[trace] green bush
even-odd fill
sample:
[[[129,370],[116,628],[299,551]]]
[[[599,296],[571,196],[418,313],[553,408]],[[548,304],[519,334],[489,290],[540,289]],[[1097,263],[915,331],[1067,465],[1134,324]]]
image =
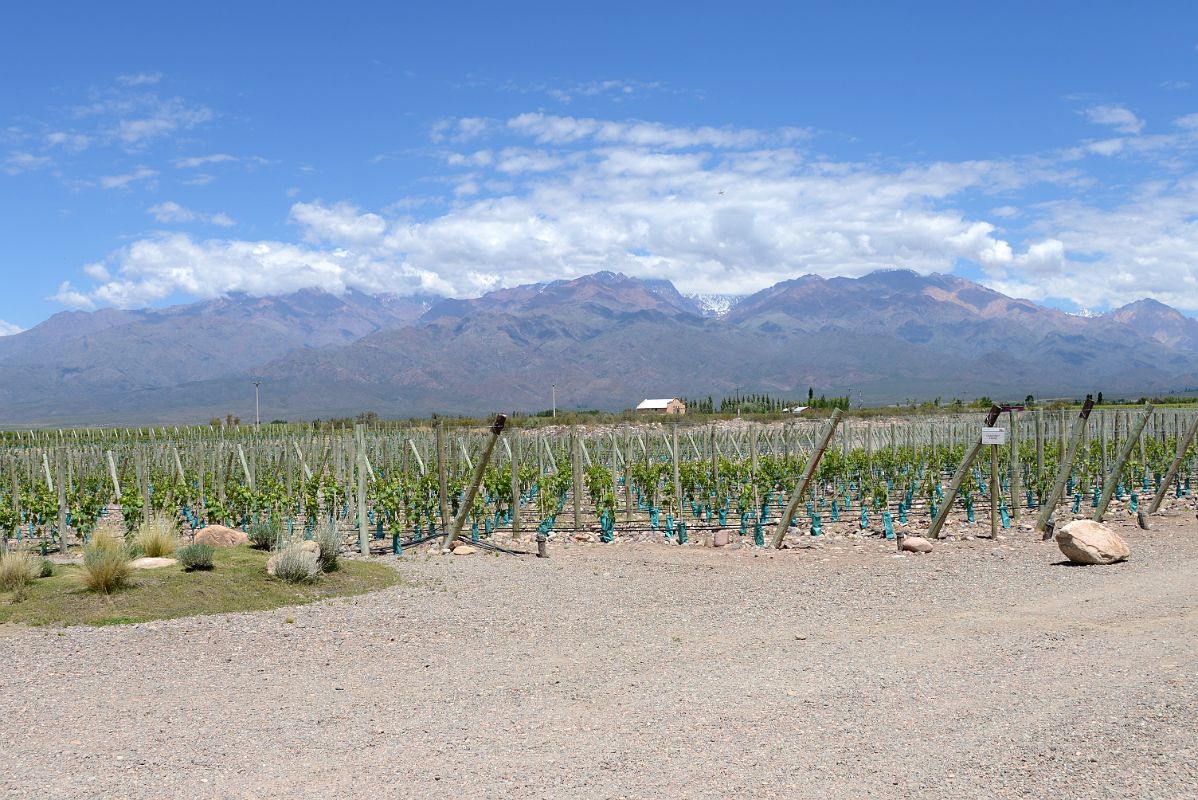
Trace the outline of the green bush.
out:
[[[176,557],[182,565],[186,571],[198,570],[207,570],[213,567],[214,546],[201,542],[184,546],[176,551]]]
[[[124,541],[107,535],[93,535],[90,541],[85,545],[83,555],[83,569],[81,575],[83,583],[90,590],[108,593],[126,584],[130,575],[129,554]]]
[[[318,554],[304,550],[300,544],[293,543],[286,546],[275,555],[275,576],[284,581],[291,583],[307,583],[315,581],[321,574],[321,570]]]
[[[318,561],[323,572],[333,572],[339,568],[338,559],[342,544],[341,536],[336,527],[335,521],[329,519],[316,527],[314,534],[314,541],[319,545]]]
[[[42,578],[52,577],[54,573],[54,564],[48,559],[42,559],[40,566],[39,577]]]
[[[263,518],[252,524],[247,534],[250,544],[258,549],[271,550],[277,547],[282,537],[282,528],[278,521],[270,518]]]

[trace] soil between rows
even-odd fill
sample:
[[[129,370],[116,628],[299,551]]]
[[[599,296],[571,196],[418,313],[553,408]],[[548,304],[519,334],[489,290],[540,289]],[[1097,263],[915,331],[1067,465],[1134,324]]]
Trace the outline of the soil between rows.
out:
[[[1192,509],[1155,519],[1150,532],[1117,522],[1132,547],[1131,561],[1108,567],[1068,567],[1054,544],[1014,528],[1000,541],[945,541],[929,556],[896,556],[891,542],[826,537],[806,548],[776,552],[633,544],[554,546],[550,558],[410,554],[396,563],[406,582],[371,594],[258,613],[199,617],[107,628],[28,629],[0,625],[6,699],[0,712],[0,789],[15,797],[864,797],[1190,797],[1198,779],[1198,533]]]

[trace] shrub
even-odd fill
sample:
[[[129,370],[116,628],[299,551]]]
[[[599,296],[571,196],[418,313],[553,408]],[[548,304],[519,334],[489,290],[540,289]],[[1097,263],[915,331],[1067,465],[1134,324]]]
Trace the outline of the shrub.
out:
[[[342,543],[341,536],[336,527],[335,521],[329,520],[317,526],[314,535],[314,541],[319,545],[318,561],[323,572],[333,572],[339,568],[338,559]]]
[[[282,537],[282,530],[278,521],[268,518],[263,518],[252,524],[248,532],[248,538],[251,545],[259,549],[270,550],[275,548]]]
[[[84,548],[82,578],[83,583],[88,589],[107,593],[121,587],[127,582],[130,572],[129,555],[123,540],[107,535],[93,535]]]
[[[197,570],[207,570],[213,567],[214,548],[211,544],[200,542],[182,547],[176,551],[176,556],[186,571]]]
[[[53,576],[54,572],[54,564],[48,559],[42,559],[40,566],[39,575],[40,578],[45,578]]]
[[[178,537],[173,519],[160,512],[155,512],[146,518],[138,528],[133,538],[133,542],[146,557],[164,557],[173,554],[178,546]]]
[[[318,553],[306,551],[297,542],[286,546],[275,555],[275,577],[290,583],[306,583],[314,581],[321,573]]]
[[[41,569],[39,562],[32,554],[22,551],[17,551],[0,554],[0,591],[12,592],[20,594],[32,581],[38,577]]]

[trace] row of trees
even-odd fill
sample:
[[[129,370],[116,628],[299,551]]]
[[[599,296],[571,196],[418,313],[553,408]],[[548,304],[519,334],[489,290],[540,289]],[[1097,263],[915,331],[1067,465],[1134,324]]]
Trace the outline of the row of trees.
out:
[[[850,399],[848,395],[829,398],[825,395],[815,396],[814,389],[809,387],[807,400],[791,400],[772,396],[766,393],[753,393],[722,397],[718,401],[711,396],[695,399],[684,399],[688,413],[711,414],[721,414],[740,413],[748,414],[777,413],[791,408],[803,406],[824,409],[838,408],[848,410]]]

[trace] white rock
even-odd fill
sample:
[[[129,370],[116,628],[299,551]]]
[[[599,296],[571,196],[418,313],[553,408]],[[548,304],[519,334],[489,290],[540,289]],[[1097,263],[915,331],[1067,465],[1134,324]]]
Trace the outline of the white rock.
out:
[[[130,562],[130,567],[136,569],[155,569],[173,566],[179,563],[177,559],[161,557],[141,557]]]
[[[477,548],[467,545],[459,545],[454,547],[452,554],[456,556],[463,556],[475,554],[477,552]]]
[[[1055,531],[1054,539],[1067,559],[1076,563],[1097,565],[1114,563],[1128,559],[1131,550],[1122,538],[1104,524],[1086,519],[1080,519],[1069,523]]]

